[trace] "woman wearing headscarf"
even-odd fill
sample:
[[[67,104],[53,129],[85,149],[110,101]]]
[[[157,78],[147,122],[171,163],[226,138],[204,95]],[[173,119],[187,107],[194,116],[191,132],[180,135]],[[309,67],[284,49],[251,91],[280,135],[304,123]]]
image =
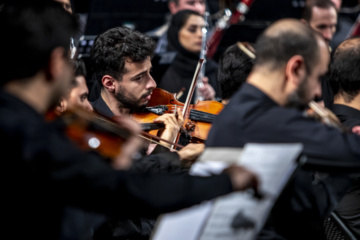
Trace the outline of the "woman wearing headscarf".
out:
[[[158,83],[158,88],[161,88],[172,93],[179,93],[183,88],[184,90],[183,95],[178,100],[182,102],[185,102],[193,77],[199,58],[202,45],[202,28],[205,24],[203,16],[196,12],[191,10],[182,10],[173,16],[167,33],[168,41],[168,51],[173,54],[172,62]],[[199,90],[205,100],[214,100],[221,95],[219,86],[217,80],[217,75],[218,65],[213,61],[207,60],[203,66],[205,69],[205,77],[202,79],[204,84]],[[192,101],[194,104],[194,96]]]

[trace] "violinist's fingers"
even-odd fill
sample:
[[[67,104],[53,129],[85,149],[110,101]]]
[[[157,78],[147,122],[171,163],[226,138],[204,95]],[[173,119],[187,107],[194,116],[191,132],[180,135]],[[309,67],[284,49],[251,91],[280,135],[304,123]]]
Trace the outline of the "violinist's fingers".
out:
[[[351,130],[352,132],[358,135],[360,135],[360,126],[354,126]]]
[[[127,139],[125,143],[123,143],[121,147],[120,154],[114,158],[111,164],[114,169],[120,170],[124,169],[128,169],[131,167],[134,156],[136,155],[141,147],[143,147],[144,141],[138,136],[140,135],[133,135]]]
[[[175,115],[176,114],[164,114],[153,120],[155,122],[159,122],[164,123],[166,129],[167,128],[172,128],[174,126],[178,126],[180,129],[181,124],[179,124],[177,119]]]
[[[245,168],[240,166],[232,165],[225,169],[223,172],[224,173],[229,175],[233,186],[234,191],[241,191],[251,188],[249,189],[254,189],[255,193],[257,193],[258,189],[259,181],[258,177],[253,173]]]
[[[126,116],[116,116],[118,117],[114,117],[114,119],[118,124],[121,127],[127,130],[131,133],[129,137],[124,142],[121,147],[120,153],[113,159],[112,164],[113,168],[118,169],[127,169],[131,166],[132,162],[133,156],[138,153],[138,150],[142,147],[143,147],[144,142],[143,141],[139,136],[141,132],[141,125],[132,119]]]
[[[202,78],[202,80],[203,84],[208,84],[209,78],[208,80],[208,76],[207,78],[206,76]]]
[[[204,84],[204,86],[203,87],[199,89],[201,93],[204,97],[205,100],[214,100],[215,98],[215,91],[210,84]]]
[[[165,127],[166,128],[162,131],[158,131],[159,137],[169,141],[173,141],[177,135],[180,130],[181,125],[178,122],[174,114],[163,114],[154,120],[154,122],[159,122],[164,123]],[[167,143],[162,143],[164,144],[168,146],[170,145]]]
[[[177,120],[179,125],[182,126],[184,122],[183,114],[182,113],[182,109],[178,108],[177,109]]]

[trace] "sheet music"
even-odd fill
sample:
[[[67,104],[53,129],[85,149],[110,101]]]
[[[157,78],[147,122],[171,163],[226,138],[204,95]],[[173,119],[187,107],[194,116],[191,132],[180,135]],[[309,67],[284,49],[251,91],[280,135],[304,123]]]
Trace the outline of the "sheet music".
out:
[[[260,182],[259,190],[266,195],[262,200],[255,199],[250,191],[232,193],[226,196],[213,200],[211,205],[209,204],[207,208],[202,208],[202,217],[197,224],[188,220],[192,219],[191,214],[195,214],[197,207],[179,212],[188,216],[187,221],[183,214],[180,218],[172,213],[166,215],[172,215],[171,222],[165,218],[160,220],[154,234],[154,240],[182,239],[195,240],[232,240],[239,239],[250,240],[254,239],[263,226],[272,207],[283,188],[296,168],[296,161],[302,150],[302,144],[246,144],[244,149],[234,148],[207,148],[197,163],[192,166],[189,174],[205,176],[212,174],[218,174],[231,163],[235,163],[244,166],[258,175]],[[233,227],[235,216],[241,214],[236,218],[253,226],[246,229],[242,227],[238,228]],[[197,227],[196,234],[186,237],[179,235],[180,232],[187,232],[187,229]],[[176,231],[178,235],[168,235]]]
[[[202,230],[203,226],[206,222],[206,220],[211,212],[213,201],[208,201],[199,205],[180,211],[169,214],[165,214],[161,216],[158,220],[155,233],[151,239],[154,240],[177,240],[175,239],[182,240],[194,240],[198,238]]]

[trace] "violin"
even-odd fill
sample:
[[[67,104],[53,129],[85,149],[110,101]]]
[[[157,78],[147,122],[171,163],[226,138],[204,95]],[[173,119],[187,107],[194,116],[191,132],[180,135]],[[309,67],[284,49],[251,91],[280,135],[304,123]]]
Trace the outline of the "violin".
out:
[[[211,128],[214,118],[220,113],[224,106],[223,104],[216,101],[199,101],[195,104],[190,105],[189,109],[184,116],[185,120],[183,126],[184,130],[192,137],[190,142],[195,143],[203,143],[207,138],[207,136]],[[175,94],[159,88],[155,88],[149,101],[147,109],[148,113],[136,113],[131,115],[137,121],[141,123],[147,122],[151,122],[160,115],[167,113],[176,113],[178,109],[184,110],[184,103],[178,101]]]
[[[105,158],[113,158],[121,153],[121,147],[132,134],[129,130],[121,127],[113,120],[80,108],[75,109],[70,109],[64,112],[61,116],[61,118],[65,124],[65,134],[82,149],[87,151],[94,150],[98,152]]]
[[[154,89],[150,101],[149,99],[147,110],[153,113],[163,114],[164,113],[176,113],[179,108],[182,110],[182,116],[184,120],[184,124],[181,129],[186,132],[191,138],[190,142],[195,143],[202,143],[206,140],[212,124],[211,124],[216,115],[223,109],[224,105],[215,101],[198,101],[196,104],[190,105],[190,102],[194,93],[197,78],[198,79],[201,68],[204,62],[204,59],[199,59],[185,103],[181,103],[176,99],[176,95],[161,89]],[[149,116],[155,116],[152,114],[144,113],[132,114],[134,119],[140,122]],[[178,143],[180,136],[180,131],[173,141],[172,148],[174,149]]]
[[[81,108],[76,108],[74,109],[70,109],[64,112],[61,117],[66,126],[65,130],[65,134],[82,149],[86,151],[94,150],[107,159],[113,159],[121,153],[123,144],[132,136],[134,135],[130,130],[120,126],[114,119],[108,118],[99,114],[88,111]],[[156,136],[154,136],[142,130],[138,136],[143,139],[150,141],[161,141],[172,144],[172,142],[167,141]],[[183,148],[183,145],[177,145],[178,148]]]

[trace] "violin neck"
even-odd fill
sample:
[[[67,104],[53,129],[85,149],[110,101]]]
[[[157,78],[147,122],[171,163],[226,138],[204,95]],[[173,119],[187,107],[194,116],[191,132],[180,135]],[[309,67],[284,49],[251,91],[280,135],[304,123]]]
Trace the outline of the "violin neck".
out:
[[[143,131],[146,131],[157,130],[165,128],[165,125],[162,123],[141,123],[141,127]]]

